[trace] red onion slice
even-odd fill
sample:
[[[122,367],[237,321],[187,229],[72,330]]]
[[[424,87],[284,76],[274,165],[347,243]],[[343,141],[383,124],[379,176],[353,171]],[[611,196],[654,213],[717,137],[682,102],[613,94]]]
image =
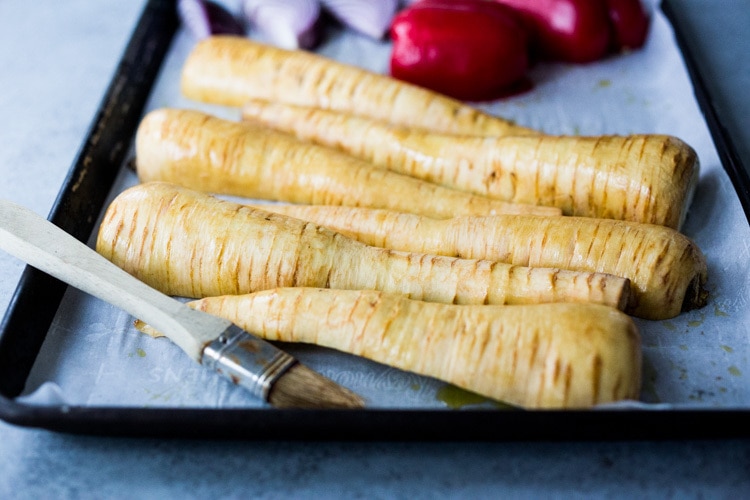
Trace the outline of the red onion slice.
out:
[[[318,0],[244,0],[244,13],[246,18],[270,43],[283,48],[292,49],[307,49],[313,47],[317,41],[316,24],[320,14],[320,5]]]
[[[227,10],[222,6],[210,0],[179,0],[177,6],[179,16],[182,22],[191,33],[198,39],[202,39],[212,35],[228,34],[237,35],[244,35],[245,31],[241,23]]]
[[[346,26],[352,29],[375,39],[382,39],[389,28],[392,20],[398,8],[399,0],[321,0],[324,7],[336,18]]]

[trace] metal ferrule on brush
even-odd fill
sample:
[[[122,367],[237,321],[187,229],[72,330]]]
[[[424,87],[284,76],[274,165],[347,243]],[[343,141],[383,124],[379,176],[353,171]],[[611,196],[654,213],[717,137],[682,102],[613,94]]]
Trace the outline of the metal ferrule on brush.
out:
[[[294,357],[263,340],[251,335],[233,324],[215,340],[204,348],[201,361],[203,365],[218,372],[229,379],[234,383],[250,390],[254,395],[267,401],[269,392],[274,383],[297,361]]]

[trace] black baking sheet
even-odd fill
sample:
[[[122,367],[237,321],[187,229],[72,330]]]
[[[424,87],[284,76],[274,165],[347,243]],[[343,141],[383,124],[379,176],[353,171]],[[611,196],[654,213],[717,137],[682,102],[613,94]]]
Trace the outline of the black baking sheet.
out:
[[[750,37],[746,34],[750,24],[750,3],[746,0],[726,0],[718,3],[713,0],[671,0],[663,2],[663,10],[675,29],[676,40],[682,51],[688,72],[693,82],[696,98],[705,118],[723,165],[735,188],[746,216],[750,222],[750,99],[746,98],[750,86]]]
[[[655,410],[647,409],[601,409],[590,411],[531,411],[486,409],[456,410],[386,409],[303,411],[270,409],[144,408],[62,405],[29,405],[18,400],[66,289],[65,285],[30,267],[23,274],[0,329],[0,418],[14,424],[84,434],[272,439],[449,440],[630,439],[714,438],[748,436],[747,420],[750,410],[743,408]],[[82,241],[88,241],[123,162],[152,86],[178,25],[173,2],[151,0],[146,7],[87,136],[49,216],[52,221]],[[709,91],[700,78],[700,67],[689,47],[682,45],[696,87],[696,91],[726,168],[731,174],[746,210],[747,176],[740,175],[741,162],[728,131],[711,120],[712,104]],[[665,2],[665,10],[668,15],[674,2]],[[679,35],[680,23],[670,16]]]

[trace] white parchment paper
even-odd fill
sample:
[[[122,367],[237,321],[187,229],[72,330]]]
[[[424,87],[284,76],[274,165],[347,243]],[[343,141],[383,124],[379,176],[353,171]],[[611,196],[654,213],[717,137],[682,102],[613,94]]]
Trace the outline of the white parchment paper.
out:
[[[536,66],[531,75],[535,85],[534,91],[497,102],[477,104],[486,110],[549,133],[592,135],[596,134],[663,133],[678,136],[696,149],[701,161],[701,179],[683,231],[697,242],[708,258],[710,300],[706,307],[666,321],[637,320],[643,339],[644,383],[640,402],[629,406],[663,409],[678,407],[746,407],[750,404],[749,327],[750,229],[732,185],[723,169],[698,106],[670,25],[659,11],[654,9],[650,37],[644,49],[588,65],[547,64]],[[119,405],[141,407],[255,407],[264,405],[192,362],[166,339],[152,339],[137,332],[128,314],[77,291],[69,289],[28,381],[24,400],[39,404]],[[420,408],[473,407],[477,404],[491,407],[500,405],[475,399],[442,383],[337,352],[311,346],[283,346],[307,364],[363,395],[373,407]],[[149,104],[149,109],[167,106],[197,108],[229,118],[238,118],[238,111],[193,103],[179,97],[178,76],[182,63],[195,41],[185,33],[178,34]],[[386,73],[390,46],[347,32],[338,33],[317,50],[323,55]],[[124,169],[113,194],[136,182],[134,174]]]

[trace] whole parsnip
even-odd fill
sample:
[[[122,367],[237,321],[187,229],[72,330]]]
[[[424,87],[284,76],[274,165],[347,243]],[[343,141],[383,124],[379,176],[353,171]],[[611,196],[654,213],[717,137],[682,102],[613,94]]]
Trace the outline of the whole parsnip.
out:
[[[625,308],[630,297],[628,279],[597,273],[583,273],[546,268],[530,268],[483,260],[461,259],[372,247],[315,224],[221,200],[199,192],[164,183],[147,183],[133,187],[118,195],[108,207],[99,230],[96,249],[99,253],[143,281],[167,294],[194,298],[228,294],[239,294],[277,287],[296,286],[350,289],[372,289],[406,294],[412,298],[445,303],[490,304],[556,302],[594,302]]]
[[[257,98],[339,110],[380,118],[410,126],[420,126],[452,132],[494,135],[517,134],[537,134],[534,130],[516,125],[509,121],[488,114],[441,94],[354,66],[341,63],[307,51],[281,49],[238,37],[214,36],[198,43],[188,57],[182,70],[181,88],[184,95],[193,100],[232,106],[242,106],[247,99]]]
[[[291,136],[262,126],[254,126],[222,119],[193,110],[161,109],[150,112],[142,121],[136,134],[136,165],[141,181],[165,181],[213,193],[300,203],[347,205],[387,208],[439,217],[448,217],[460,214],[528,213],[559,215],[561,209],[521,204],[514,204],[444,187],[377,167],[368,162],[334,150],[295,139]]]
[[[562,217],[552,218],[518,215],[504,215],[480,217],[465,216],[442,220],[385,210],[349,207],[267,204],[261,208],[316,223],[352,237],[369,245],[404,251],[418,252],[466,258],[484,259],[532,267],[552,267],[578,271],[607,273],[627,278],[631,281],[632,301],[628,313],[647,319],[668,319],[688,310],[703,307],[708,299],[706,258],[694,241],[677,231],[663,226],[605,219],[578,217]]]
[[[508,306],[445,305],[412,300],[403,296],[373,291],[350,291],[303,288],[282,288],[245,295],[210,297],[189,304],[193,307],[223,317],[269,340],[317,344],[364,357],[402,369],[437,378],[489,397],[527,408],[584,408],[625,399],[636,399],[639,395],[641,376],[641,356],[640,337],[634,322],[626,315],[609,307],[592,304],[552,304]],[[153,335],[159,334],[140,324],[141,329]]]
[[[321,145],[332,147],[397,172],[449,187],[509,202],[558,207],[567,215],[626,220],[663,225],[678,229],[684,221],[698,180],[699,162],[695,150],[674,136],[651,134],[620,136],[521,136],[488,137],[455,135],[395,125],[379,120],[333,111],[253,99],[245,104],[242,114],[246,120],[267,125]]]

